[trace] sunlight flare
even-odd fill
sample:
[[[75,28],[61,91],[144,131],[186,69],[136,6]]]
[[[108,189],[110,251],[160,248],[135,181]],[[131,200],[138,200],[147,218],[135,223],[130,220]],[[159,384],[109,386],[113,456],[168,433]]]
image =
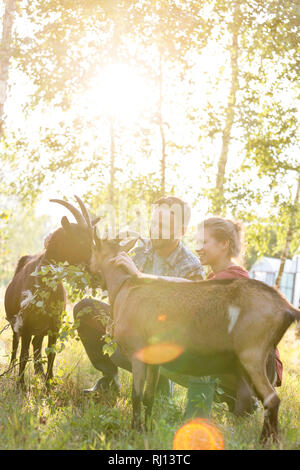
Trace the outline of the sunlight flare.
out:
[[[183,348],[176,344],[171,342],[167,342],[163,343],[152,344],[147,346],[141,349],[135,353],[135,357],[141,361],[147,364],[163,364],[174,360],[180,356],[183,352]]]
[[[110,118],[131,119],[137,118],[154,99],[154,92],[149,81],[135,68],[126,64],[111,64],[101,68],[91,81],[89,89],[84,98],[88,113],[90,117],[96,116],[99,114],[107,114]]]
[[[174,436],[173,445],[173,450],[224,450],[224,446],[222,434],[216,426],[209,420],[201,418],[197,418],[181,426]]]

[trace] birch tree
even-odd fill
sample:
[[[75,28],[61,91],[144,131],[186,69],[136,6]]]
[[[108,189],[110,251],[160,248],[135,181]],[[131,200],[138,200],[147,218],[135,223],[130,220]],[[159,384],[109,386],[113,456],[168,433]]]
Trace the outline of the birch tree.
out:
[[[5,7],[2,24],[2,34],[0,46],[0,139],[3,133],[4,119],[4,108],[6,100],[7,94],[9,75],[9,68],[10,60],[12,52],[12,37],[13,25],[16,9],[17,4],[17,0],[6,0]]]
[[[238,62],[239,52],[239,40],[241,17],[240,4],[240,0],[234,2],[232,23],[228,26],[232,37],[232,42],[229,49],[230,51],[230,67],[231,73],[230,82],[230,88],[227,106],[225,113],[225,123],[222,132],[222,142],[221,151],[218,163],[218,167],[216,181],[214,204],[213,210],[216,215],[220,215],[224,208],[224,188],[226,169],[228,158],[229,147],[236,113],[236,96],[239,89],[239,66]]]

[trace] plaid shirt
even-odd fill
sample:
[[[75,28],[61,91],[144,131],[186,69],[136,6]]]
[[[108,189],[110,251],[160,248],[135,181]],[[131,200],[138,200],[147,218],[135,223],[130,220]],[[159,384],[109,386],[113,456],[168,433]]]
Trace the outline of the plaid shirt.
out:
[[[150,240],[144,240],[141,245],[132,250],[132,257],[139,270],[144,273],[153,275],[178,277],[190,279],[197,275],[201,275],[204,280],[204,272],[199,260],[195,255],[184,246],[182,242],[179,242],[178,246],[172,252],[168,257],[164,258],[159,256],[153,249]]]

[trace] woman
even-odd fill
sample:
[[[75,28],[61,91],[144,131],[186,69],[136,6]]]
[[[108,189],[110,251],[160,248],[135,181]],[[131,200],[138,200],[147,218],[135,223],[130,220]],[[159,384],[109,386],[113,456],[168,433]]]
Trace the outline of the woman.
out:
[[[207,279],[220,279],[239,278],[244,277],[249,278],[248,272],[233,261],[238,259],[242,250],[242,229],[240,223],[218,217],[213,217],[203,221],[200,227],[201,235],[201,247],[197,247],[196,251],[200,259],[202,265],[210,266],[212,270],[207,277]]]

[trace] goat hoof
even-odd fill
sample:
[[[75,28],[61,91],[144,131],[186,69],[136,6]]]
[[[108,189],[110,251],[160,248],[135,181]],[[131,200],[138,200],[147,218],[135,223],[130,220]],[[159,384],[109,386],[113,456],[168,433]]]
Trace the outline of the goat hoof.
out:
[[[259,443],[264,446],[267,443],[270,436],[263,430],[261,434],[259,439]]]
[[[82,390],[85,394],[89,394],[100,391],[103,392],[112,392],[119,393],[120,391],[120,386],[110,377],[108,377],[104,376],[97,381],[93,387],[86,389]]]
[[[27,386],[26,388],[25,382],[18,381],[16,385],[17,386],[17,390],[24,393],[25,392],[27,391]]]
[[[260,444],[265,447],[269,447],[272,444],[278,444],[279,442],[279,438],[277,432],[273,432],[267,435],[264,433],[261,434],[259,441]]]

